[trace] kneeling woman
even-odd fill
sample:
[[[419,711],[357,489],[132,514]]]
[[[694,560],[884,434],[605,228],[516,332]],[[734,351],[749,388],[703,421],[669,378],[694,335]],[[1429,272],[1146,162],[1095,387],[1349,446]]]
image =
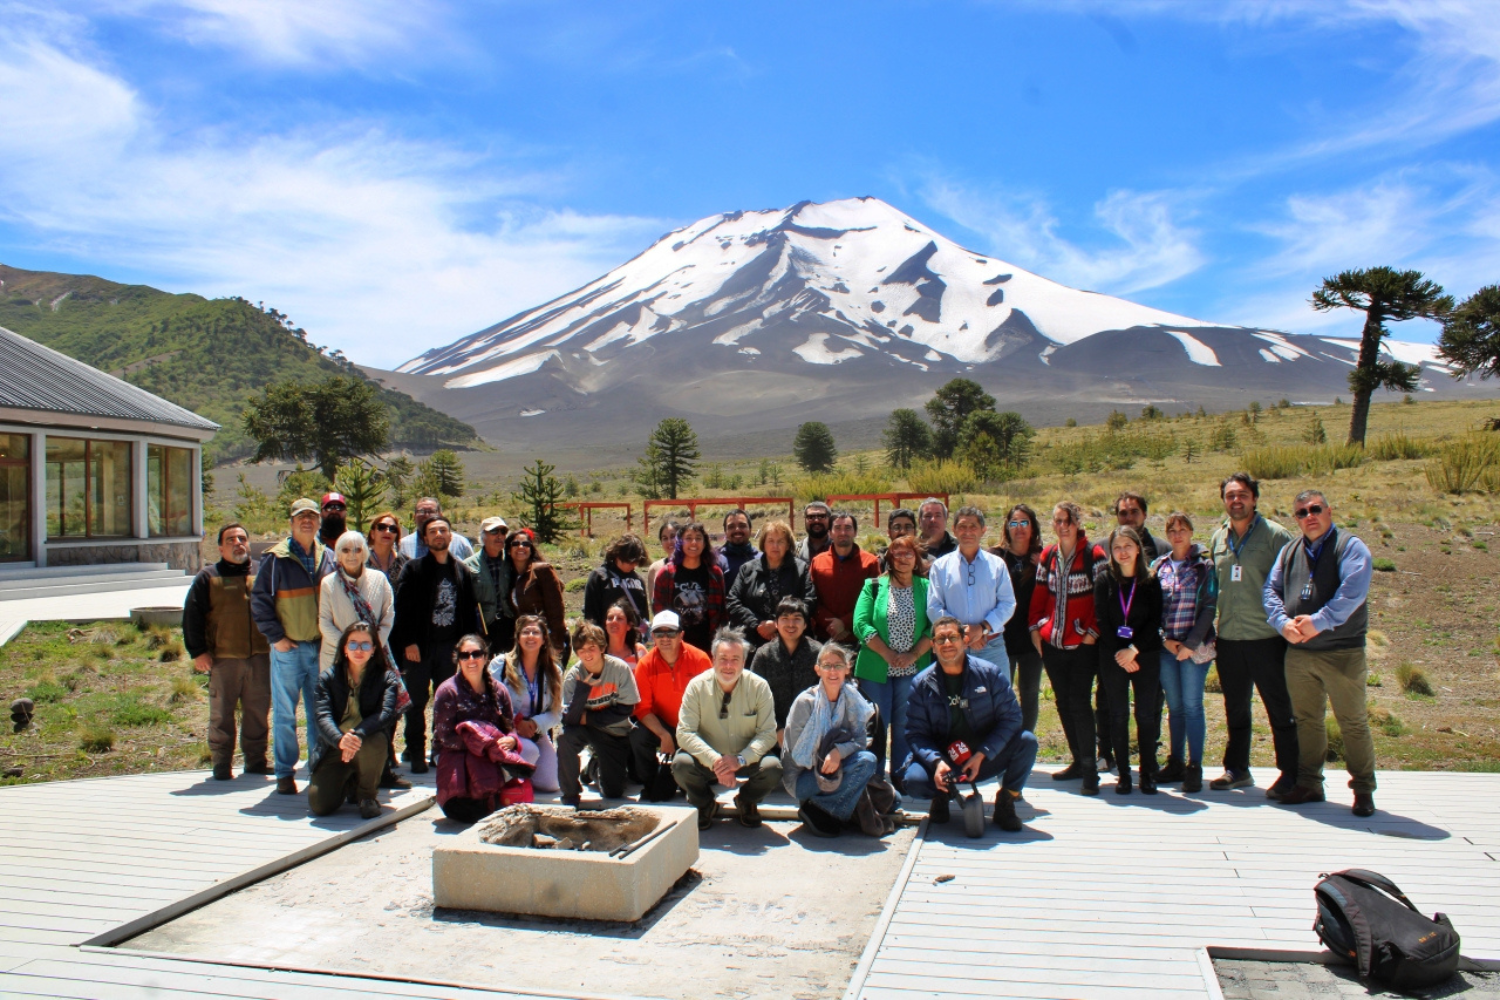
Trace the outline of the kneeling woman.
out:
[[[506,687],[515,710],[515,731],[522,758],[536,766],[531,779],[535,791],[552,792],[558,790],[557,755],[551,731],[560,723],[562,674],[554,659],[544,620],[540,616],[522,615],[515,622],[515,646],[510,652],[491,661],[489,668],[490,675]]]
[[[877,771],[876,756],[868,750],[867,726],[874,710],[854,686],[848,685],[851,651],[832,641],[822,647],[814,667],[820,682],[800,693],[792,704],[785,728],[784,785],[799,802],[798,816],[809,832],[821,836],[836,836],[844,822],[852,817],[866,786]]]
[[[319,677],[316,693],[314,719],[319,738],[317,746],[310,749],[308,798],[310,811],[319,817],[333,813],[346,801],[351,785],[356,791],[361,817],[369,820],[382,812],[375,795],[388,755],[386,728],[394,722],[401,685],[388,663],[373,625],[359,620],[343,630],[331,667]]]
[[[434,744],[437,750],[437,800],[446,817],[464,823],[472,823],[501,807],[506,785],[525,787],[516,801],[530,801],[529,787],[521,786],[520,779],[529,778],[533,768],[521,756],[514,730],[512,702],[505,685],[498,683],[487,669],[489,657],[485,638],[472,634],[462,637],[455,648],[456,672],[438,687],[434,700]]]

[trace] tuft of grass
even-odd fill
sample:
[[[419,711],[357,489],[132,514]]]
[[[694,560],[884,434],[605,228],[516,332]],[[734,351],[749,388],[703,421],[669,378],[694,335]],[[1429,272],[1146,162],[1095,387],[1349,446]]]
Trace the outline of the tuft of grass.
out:
[[[565,591],[569,593],[575,593],[583,591],[587,583],[586,577],[579,577],[567,582],[564,586]]]
[[[1371,459],[1379,461],[1422,459],[1430,456],[1434,449],[1430,443],[1410,436],[1403,430],[1381,435],[1367,448],[1367,454]]]
[[[1367,687],[1372,687],[1379,688],[1383,686],[1383,680],[1380,674],[1376,672],[1371,672],[1367,674]]]
[[[1269,446],[1248,450],[1243,454],[1243,466],[1258,479],[1285,479],[1305,475],[1325,474],[1334,470],[1357,467],[1367,459],[1364,449],[1357,445],[1296,445]]]
[[[1326,761],[1330,763],[1342,760],[1345,754],[1345,745],[1341,730],[1335,717],[1330,714],[1325,719],[1325,723],[1328,745],[1326,756]]]
[[[201,683],[196,679],[196,675],[180,675],[173,678],[170,699],[171,703],[176,704],[196,700],[201,697],[203,690]]]
[[[908,492],[929,494],[946,493],[953,494],[973,491],[978,486],[978,478],[971,466],[956,460],[939,460],[914,463],[907,474]],[[867,491],[839,490],[830,490],[831,493],[866,492]]]
[[[1210,668],[1205,678],[1205,692],[1222,694],[1222,687],[1216,665]]]
[[[1396,669],[1396,675],[1397,681],[1403,692],[1409,695],[1416,695],[1430,697],[1434,696],[1434,691],[1427,676],[1420,666],[1407,662],[1402,662]]]
[[[69,693],[69,689],[63,685],[56,682],[54,678],[48,677],[24,691],[25,695],[37,704],[59,702]]]
[[[1399,737],[1408,731],[1402,720],[1394,713],[1382,706],[1371,705],[1367,709],[1367,715],[1371,726],[1379,730],[1385,735],[1391,737]]]
[[[1500,435],[1484,434],[1470,434],[1444,445],[1436,456],[1428,462],[1424,470],[1429,486],[1441,493],[1461,493],[1475,490],[1489,472],[1492,480],[1500,464]]]
[[[113,724],[125,728],[134,728],[159,725],[171,722],[173,717],[170,711],[159,706],[143,701],[139,695],[119,695],[110,711],[110,719]]]
[[[1372,562],[1372,567],[1375,572],[1396,572],[1397,568],[1396,564],[1393,559],[1382,557],[1375,557]]]
[[[115,733],[109,728],[90,724],[79,731],[79,747],[86,753],[105,753],[113,749],[115,741]]]
[[[172,638],[160,648],[158,658],[160,662],[166,663],[175,662],[185,657],[185,648],[181,640]]]

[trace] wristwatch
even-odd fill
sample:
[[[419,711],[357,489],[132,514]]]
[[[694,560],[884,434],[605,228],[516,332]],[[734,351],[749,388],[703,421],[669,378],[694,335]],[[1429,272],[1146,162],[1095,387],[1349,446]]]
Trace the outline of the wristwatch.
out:
[[[747,766],[746,758],[742,755],[736,755],[737,762],[739,767],[743,768]]]

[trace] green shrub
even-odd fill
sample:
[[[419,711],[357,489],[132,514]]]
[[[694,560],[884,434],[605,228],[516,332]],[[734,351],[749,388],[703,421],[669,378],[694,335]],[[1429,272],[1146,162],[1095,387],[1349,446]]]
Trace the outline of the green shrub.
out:
[[[1370,458],[1381,461],[1418,459],[1427,457],[1433,453],[1433,445],[1412,437],[1402,431],[1381,435],[1367,449]]]
[[[1472,490],[1483,483],[1489,488],[1488,483],[1495,481],[1493,473],[1500,464],[1500,437],[1482,434],[1471,434],[1443,445],[1437,456],[1428,462],[1424,470],[1430,486],[1441,493],[1460,493]],[[1491,478],[1486,482],[1486,473],[1491,473]]]
[[[793,484],[792,493],[805,503],[812,500],[826,500],[828,496],[870,494],[891,492],[893,485],[887,476],[875,471],[861,473],[851,470],[836,470],[830,472],[799,477]],[[913,475],[917,472],[915,464],[911,471]]]
[[[1378,729],[1388,737],[1398,737],[1405,734],[1408,730],[1402,720],[1394,713],[1382,706],[1370,705],[1367,709],[1367,716],[1372,727]]]
[[[966,464],[955,460],[939,460],[914,463],[908,472],[907,477],[909,491],[931,495],[941,493],[955,494],[973,491],[979,483],[973,469]],[[837,490],[833,493],[882,492],[862,490]],[[799,492],[799,498],[808,496]]]
[[[1408,662],[1402,662],[1396,669],[1396,677],[1399,685],[1404,692],[1410,695],[1433,696],[1434,692],[1429,679],[1421,667]]]
[[[1381,572],[1395,572],[1397,569],[1395,562],[1391,558],[1378,557],[1373,559],[1372,564],[1374,571]]]
[[[46,678],[24,691],[25,696],[37,704],[61,701],[69,692],[65,686],[57,683],[54,678]]]
[[[1380,674],[1376,672],[1369,672],[1367,675],[1367,687],[1372,687],[1379,688],[1383,686],[1383,680]]]
[[[580,576],[567,582],[564,586],[565,591],[571,593],[575,593],[583,591],[587,583],[587,578]]]
[[[79,747],[86,753],[102,753],[112,751],[115,741],[115,735],[113,731],[105,727],[97,726],[87,726],[80,730]]]
[[[1299,476],[1324,474],[1335,470],[1356,467],[1362,464],[1366,457],[1364,449],[1357,445],[1269,446],[1245,451],[1242,464],[1256,479],[1285,479]]]

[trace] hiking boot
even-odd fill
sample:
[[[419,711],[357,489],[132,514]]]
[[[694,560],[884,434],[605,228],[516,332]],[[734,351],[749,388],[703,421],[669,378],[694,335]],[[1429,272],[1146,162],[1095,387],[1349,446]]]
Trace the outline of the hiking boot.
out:
[[[1376,812],[1372,793],[1361,793],[1355,792],[1352,812],[1355,817],[1368,818]]]
[[[294,778],[291,776],[277,779],[276,790],[277,794],[290,795],[294,795],[298,794],[298,789]]]
[[[1128,769],[1123,769],[1117,779],[1114,790],[1117,795],[1128,795],[1132,793],[1133,789],[1131,774]]]
[[[1075,780],[1084,777],[1083,768],[1075,761],[1065,768],[1052,774],[1052,780],[1057,781]]]
[[[254,762],[247,762],[242,770],[244,774],[266,775],[270,773],[270,769],[266,760],[262,759]]]
[[[1023,824],[1016,812],[1015,806],[1019,796],[1003,788],[997,791],[994,807],[993,821],[1004,832],[1020,832],[1023,828]]]
[[[947,824],[950,820],[949,795],[941,793],[931,800],[928,811],[929,825],[938,824]]]
[[[1293,806],[1311,803],[1320,803],[1325,801],[1325,794],[1322,788],[1310,788],[1301,785],[1297,785],[1280,799],[1281,804]]]
[[[762,824],[762,820],[759,814],[757,803],[747,800],[741,794],[737,794],[734,799],[734,803],[737,809],[737,819],[740,825],[749,828],[759,828]]]
[[[1247,772],[1238,772],[1227,770],[1209,783],[1210,790],[1221,791],[1253,786],[1254,782],[1253,777]]]
[[[809,801],[800,803],[797,814],[804,828],[812,835],[825,838],[836,838],[840,833],[841,825],[837,819],[813,802]]]
[[[1267,788],[1265,794],[1267,798],[1276,801],[1281,801],[1297,784],[1295,775],[1281,774],[1273,784]]]
[[[1201,765],[1194,764],[1186,766],[1182,780],[1181,790],[1185,793],[1192,793],[1201,792],[1203,786]]]
[[[381,815],[382,809],[379,802],[374,799],[364,799],[359,801],[359,811],[361,818],[367,820],[375,818]]]
[[[213,779],[221,781],[228,781],[233,778],[232,769],[229,763],[214,765],[212,771]]]
[[[719,812],[719,804],[714,801],[707,810],[700,809],[697,821],[698,828],[700,832],[710,829]]]
[[[1174,783],[1183,781],[1186,775],[1186,767],[1182,758],[1170,757],[1168,761],[1156,776],[1157,783],[1162,784]]]
[[[1157,793],[1157,784],[1156,777],[1150,769],[1146,768],[1142,768],[1139,773],[1139,778],[1138,782],[1141,793],[1145,795],[1153,795]]]

